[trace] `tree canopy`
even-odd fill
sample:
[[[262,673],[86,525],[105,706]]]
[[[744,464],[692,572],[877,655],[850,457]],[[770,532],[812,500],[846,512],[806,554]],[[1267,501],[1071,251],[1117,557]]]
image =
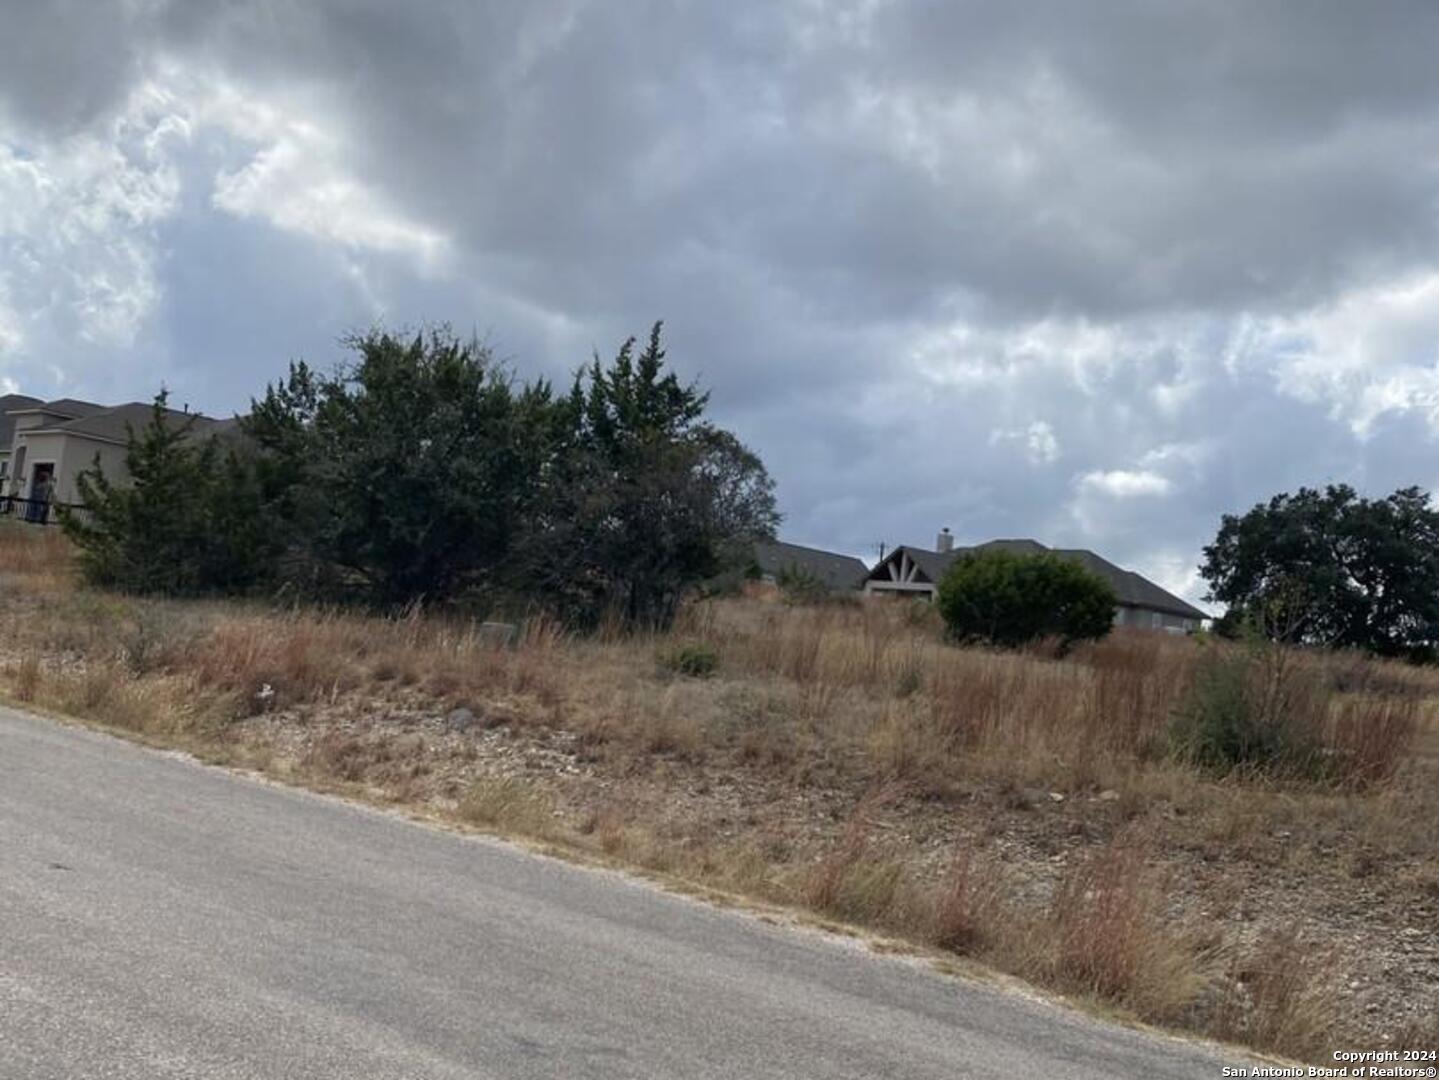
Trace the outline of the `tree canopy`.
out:
[[[1113,588],[1102,578],[1073,561],[1051,553],[1021,554],[1000,550],[972,552],[957,559],[938,584],[936,602],[951,638],[964,642],[979,642],[1012,648],[1044,638],[1056,638],[1066,647],[1081,640],[1102,638],[1113,626],[1117,601]]]
[[[242,452],[194,439],[158,401],[151,424],[129,436],[128,483],[111,482],[96,465],[81,481],[82,511],[69,523],[91,580],[145,591],[186,592],[269,588],[385,607],[475,599],[543,606],[579,626],[612,616],[631,626],[663,625],[672,618],[683,592],[725,567],[743,563],[756,539],[771,536],[778,521],[772,482],[758,457],[730,433],[704,420],[708,395],[666,370],[659,322],[642,351],[631,338],[608,365],[597,358],[577,375],[568,394],[556,395],[545,379],[521,384],[480,342],[462,340],[446,329],[401,337],[380,329],[347,341],[355,360],[325,375],[300,362],[258,399],[242,422]]]
[[[660,323],[654,325],[645,348],[635,356],[636,339],[627,339],[608,368],[597,359],[579,375],[558,410],[557,447],[542,492],[538,527],[530,531],[524,565],[529,585],[581,623],[592,624],[609,615],[632,625],[659,626],[669,622],[685,589],[748,557],[755,540],[772,536],[778,521],[772,482],[758,457],[728,432],[702,422],[708,396],[665,372]]]
[[[248,467],[233,447],[228,448],[196,431],[196,418],[166,409],[167,393],[156,396],[148,422],[139,430],[129,429],[126,457],[127,482],[114,484],[103,472],[98,459],[76,477],[82,511],[62,511],[61,523],[77,545],[82,572],[94,583],[144,592],[186,594],[220,589],[237,592],[251,589],[263,572],[267,546],[262,523],[255,517]]]
[[[1209,585],[1208,599],[1230,606],[1220,629],[1234,629],[1246,623],[1273,634],[1262,614],[1280,603],[1287,610],[1284,632],[1298,640],[1337,647],[1352,647],[1392,656],[1430,654],[1439,640],[1439,516],[1426,492],[1417,487],[1403,488],[1381,499],[1362,498],[1348,485],[1331,485],[1322,490],[1302,488],[1295,494],[1282,493],[1239,516],[1225,515],[1214,542],[1205,548],[1201,573]]]
[[[538,455],[543,453],[551,393],[543,381],[517,389],[484,346],[438,331],[405,339],[379,330],[349,341],[359,360],[329,375],[318,375],[302,364],[292,366],[286,383],[269,387],[244,425],[260,449],[269,515],[290,538],[288,574],[384,605],[448,597],[491,579],[512,547],[533,492]]]

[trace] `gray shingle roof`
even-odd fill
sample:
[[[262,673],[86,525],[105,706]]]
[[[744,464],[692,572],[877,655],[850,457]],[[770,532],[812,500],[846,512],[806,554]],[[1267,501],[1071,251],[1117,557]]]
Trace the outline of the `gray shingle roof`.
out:
[[[755,544],[755,560],[764,576],[778,577],[785,569],[796,570],[819,579],[831,590],[858,589],[869,572],[863,561],[854,557],[779,541],[763,541]]]
[[[1135,572],[1121,568],[1088,549],[1051,549],[1036,541],[1027,539],[1006,539],[993,541],[944,553],[909,547],[898,548],[866,575],[867,579],[882,582],[889,580],[886,565],[902,553],[908,554],[926,581],[937,584],[954,560],[968,553],[998,549],[1020,554],[1052,553],[1078,562],[1108,582],[1114,590],[1120,604],[1195,619],[1206,619],[1210,616]]]
[[[42,404],[39,399],[20,394],[0,395],[0,452],[9,452],[13,443],[15,420],[9,413],[14,410],[33,408]]]
[[[104,409],[53,426],[55,430],[121,443],[127,442],[130,430],[140,431],[150,422],[153,406],[148,403],[134,402]],[[173,427],[193,422],[192,431],[209,428],[217,423],[205,416],[166,409],[166,424]]]
[[[42,412],[59,417],[76,418],[85,416],[102,410],[106,407],[96,403],[70,398],[62,398],[43,402],[37,402],[32,406],[23,406],[26,410]]]

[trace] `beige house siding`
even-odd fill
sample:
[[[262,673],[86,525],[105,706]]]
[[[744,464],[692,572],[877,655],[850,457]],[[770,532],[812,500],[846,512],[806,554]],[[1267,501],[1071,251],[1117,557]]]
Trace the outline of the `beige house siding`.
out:
[[[1188,633],[1199,629],[1199,621],[1188,617],[1136,607],[1122,605],[1116,610],[1115,625],[1155,630],[1162,630],[1174,633]]]
[[[11,492],[25,498],[31,497],[31,484],[36,464],[53,463],[56,480],[54,500],[61,503],[78,503],[79,497],[76,482],[78,474],[91,466],[97,454],[107,476],[113,479],[123,479],[128,475],[125,466],[125,448],[109,442],[92,439],[71,433],[55,432],[30,434],[17,432],[16,446],[11,456],[13,473]]]

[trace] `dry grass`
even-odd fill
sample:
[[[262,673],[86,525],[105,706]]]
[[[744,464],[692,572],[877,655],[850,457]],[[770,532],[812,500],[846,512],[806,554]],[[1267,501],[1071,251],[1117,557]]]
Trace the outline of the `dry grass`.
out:
[[[513,777],[497,777],[478,780],[465,792],[457,807],[458,817],[471,824],[498,829],[534,838],[546,838],[554,832],[554,809],[552,801],[530,784]]]
[[[57,531],[0,527],[0,682],[10,696],[294,779],[426,808],[480,828],[533,836],[927,943],[1144,1017],[1312,1058],[1340,1036],[1358,1039],[1364,1021],[1323,982],[1347,960],[1251,931],[1259,892],[1287,919],[1289,896],[1303,896],[1314,929],[1348,889],[1366,915],[1431,925],[1439,899],[1439,848],[1431,824],[1439,810],[1439,673],[1345,655],[1286,654],[1284,675],[1306,688],[1301,699],[1274,685],[1288,722],[1302,723],[1329,763],[1321,780],[1203,773],[1170,756],[1169,728],[1212,644],[1124,630],[1059,659],[1042,649],[1011,655],[945,645],[931,611],[892,604],[795,607],[754,599],[693,604],[670,636],[572,638],[546,619],[527,621],[513,647],[500,647],[474,623],[415,610],[400,618],[217,602],[168,603],[92,593],[75,586],[69,553]],[[472,710],[487,736],[446,734],[442,717],[457,706]],[[1439,1011],[1433,999],[1416,1003],[1405,1036]],[[1388,913],[1376,914],[1369,893],[1382,886]]]
[[[1004,882],[1002,868],[969,846],[955,852],[945,877],[933,894],[931,913],[931,938],[938,947],[962,955],[980,955],[1001,945],[1004,939],[1004,928],[1012,923],[1004,918]]]
[[[1200,996],[1206,981],[1203,959],[1194,935],[1174,925],[1166,908],[1163,884],[1142,844],[1122,836],[1068,867],[1051,902],[1050,919],[1053,936],[1053,967],[1058,980],[1082,992],[1126,1005],[1145,1018],[1160,1021],[1173,1021]]]
[[[1306,940],[1290,927],[1266,937],[1233,962],[1228,973],[1233,992],[1212,1023],[1217,1034],[1234,1041],[1245,1042],[1301,1059],[1319,1060],[1335,1047],[1333,1022],[1337,1009],[1336,983],[1341,970],[1334,949]]]

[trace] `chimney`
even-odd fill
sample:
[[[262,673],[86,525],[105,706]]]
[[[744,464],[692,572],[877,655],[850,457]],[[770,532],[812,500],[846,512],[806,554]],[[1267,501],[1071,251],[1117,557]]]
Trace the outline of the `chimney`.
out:
[[[953,549],[953,535],[948,527],[944,527],[938,535],[937,542],[937,551],[941,553],[950,553]]]

